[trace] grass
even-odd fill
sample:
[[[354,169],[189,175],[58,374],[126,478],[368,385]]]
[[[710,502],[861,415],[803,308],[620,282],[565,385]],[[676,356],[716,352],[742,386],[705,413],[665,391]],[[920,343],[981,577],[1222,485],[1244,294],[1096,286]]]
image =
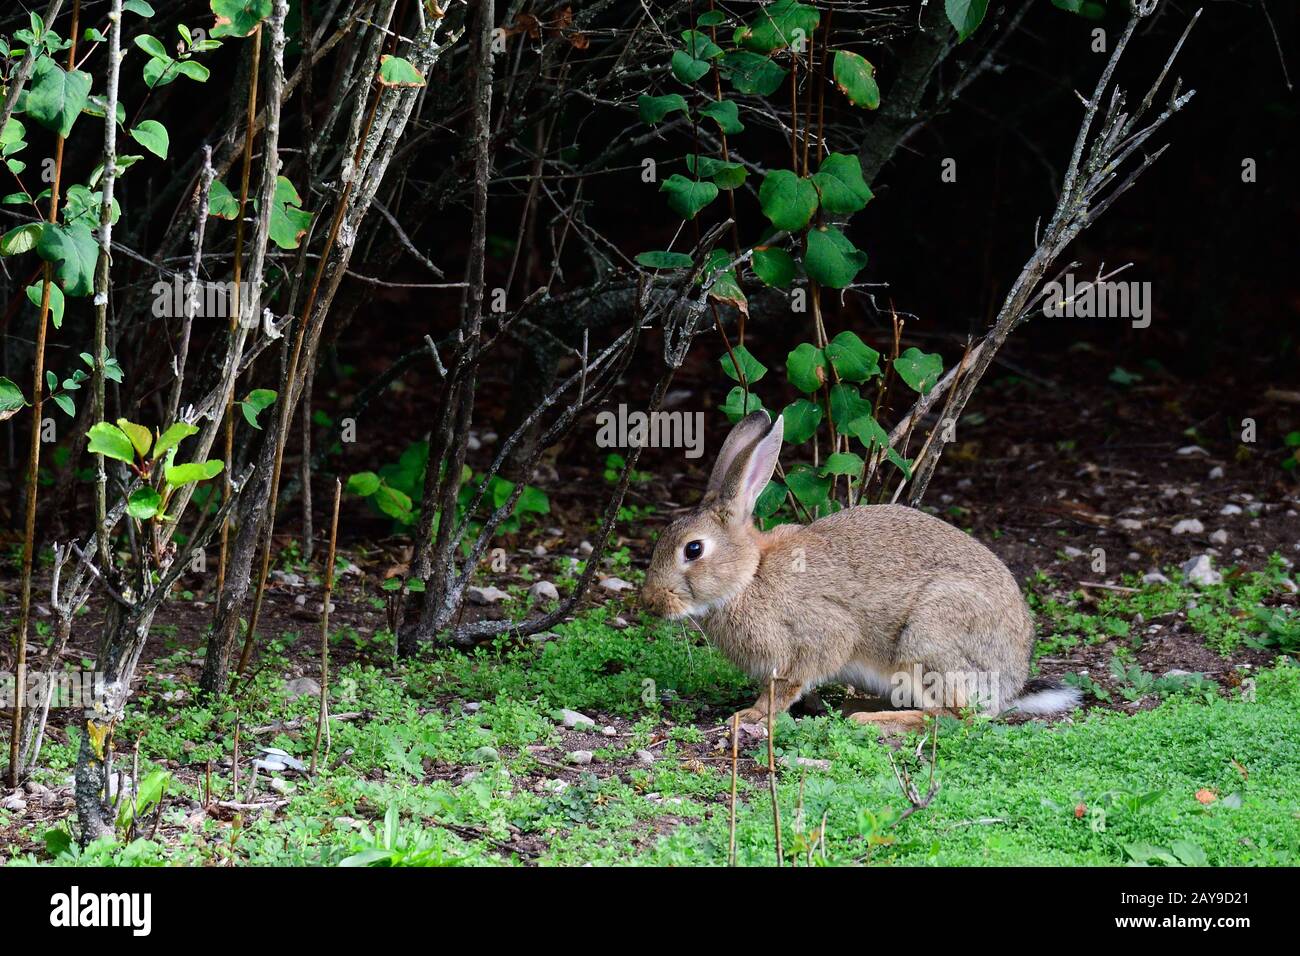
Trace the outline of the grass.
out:
[[[76,849],[64,835],[0,811],[10,844],[44,843],[48,851],[9,851],[11,865],[423,865],[582,864],[725,865],[728,840],[729,758],[710,729],[753,694],[747,680],[694,632],[647,618],[617,629],[611,609],[597,609],[558,629],[554,640],[511,642],[395,668],[380,648],[340,669],[331,691],[331,711],[360,716],[333,724],[331,759],[317,778],[290,775],[284,796],[260,787],[257,799],[288,798],[284,809],[212,815],[197,807],[207,760],[217,765],[215,797],[228,800],[235,702],[199,707],[185,693],[197,651],[178,645],[152,667],[117,738],[121,767],[139,739],[142,777],[175,761],[158,836]],[[910,815],[891,766],[891,755],[926,785],[929,749],[916,740],[896,751],[867,729],[835,716],[778,720],[776,736],[784,845],[790,857],[806,863],[907,865],[1300,864],[1300,667],[1282,657],[1241,687],[1150,686],[1132,675],[1123,687],[1162,698],[1153,708],[1132,714],[1098,710],[1059,724],[942,720],[934,775],[941,787],[928,807]],[[310,760],[317,698],[287,699],[283,689],[291,658],[311,671],[311,638],[286,635],[271,645],[239,715],[245,759],[261,744]],[[1047,644],[1066,634],[1123,648],[1139,630],[1117,626],[1165,607],[1186,608],[1187,590],[1178,582],[1105,598],[1088,624],[1067,601],[1038,602]],[[743,751],[736,852],[742,866],[775,863],[770,796],[754,761],[767,761],[765,744]],[[591,767],[565,768],[573,738],[558,724],[559,708],[575,709],[616,727],[617,736],[595,735]],[[71,771],[79,741],[76,731],[54,734],[45,751],[42,783],[59,786]],[[1276,581],[1240,576],[1201,605],[1226,610],[1268,597]],[[276,721],[292,728],[253,735],[249,729]],[[652,747],[658,759],[646,767],[634,755]]]

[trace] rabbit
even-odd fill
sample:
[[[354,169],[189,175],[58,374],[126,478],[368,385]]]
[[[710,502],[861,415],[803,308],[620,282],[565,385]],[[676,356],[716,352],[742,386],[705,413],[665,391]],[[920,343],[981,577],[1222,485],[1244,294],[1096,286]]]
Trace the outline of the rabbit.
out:
[[[742,724],[766,721],[769,709],[778,714],[823,682],[845,683],[875,694],[890,694],[895,705],[911,703],[910,709],[851,714],[849,718],[864,723],[921,726],[925,714],[974,708],[987,713],[1047,714],[1071,710],[1082,700],[1078,689],[1042,681],[1027,682],[1034,636],[1031,614],[1010,571],[993,553],[967,534],[922,511],[899,505],[857,506],[838,511],[804,526],[783,524],[763,533],[754,526],[753,507],[776,467],[783,438],[783,419],[758,410],[741,419],[726,438],[699,505],[665,529],[656,543],[640,598],[650,612],[671,619],[691,618],[732,662],[763,685],[758,702],[736,715]]]

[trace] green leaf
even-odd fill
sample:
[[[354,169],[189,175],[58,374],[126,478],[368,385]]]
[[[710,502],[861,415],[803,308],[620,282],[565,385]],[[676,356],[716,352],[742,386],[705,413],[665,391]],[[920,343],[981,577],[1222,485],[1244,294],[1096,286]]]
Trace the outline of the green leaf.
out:
[[[41,258],[54,264],[56,278],[66,294],[75,297],[89,296],[93,291],[94,275],[99,249],[90,228],[84,224],[79,223],[69,226],[47,223],[43,226],[36,250]]]
[[[735,386],[730,391],[725,402],[720,408],[733,424],[748,414],[763,409],[762,401],[751,390],[746,398],[745,390],[740,386]]]
[[[302,237],[310,226],[313,214],[300,209],[301,200],[296,190],[287,178],[279,175],[272,204],[269,225],[269,235],[280,249],[296,249]]]
[[[362,472],[351,475],[348,479],[346,489],[349,493],[364,497],[368,497],[374,494],[380,486],[382,480],[373,472]]]
[[[653,126],[658,124],[670,113],[675,111],[688,112],[688,106],[686,100],[679,94],[674,93],[661,96],[652,96],[642,95],[638,97],[638,109],[641,120],[648,125]]]
[[[862,473],[863,467],[863,459],[858,454],[849,452],[842,452],[829,455],[821,469],[822,475],[845,475],[856,477]]]
[[[731,261],[731,256],[726,250],[715,249],[710,254],[706,263],[704,273],[706,278],[711,279],[708,296],[722,302],[734,306],[747,316],[748,312],[747,300],[740,286],[734,269],[723,268]]]
[[[93,81],[90,74],[77,70],[66,72],[50,57],[42,56],[36,62],[24,102],[26,115],[44,127],[66,138],[86,102]]]
[[[841,231],[833,227],[823,227],[808,231],[807,246],[803,262],[805,270],[811,279],[826,287],[843,288],[850,285],[867,262],[867,255],[857,248]]]
[[[709,102],[699,110],[700,115],[714,120],[724,134],[732,135],[743,132],[745,128],[738,115],[738,108],[735,102],[727,100]]]
[[[77,184],[70,187],[63,208],[63,224],[68,227],[81,225],[93,230],[99,226],[100,222],[103,194],[99,191],[93,192],[84,185]],[[115,198],[110,208],[110,221],[115,224],[120,217],[121,209]]]
[[[134,38],[134,44],[152,58],[170,60],[171,56],[163,43],[153,35],[143,34]]]
[[[871,414],[872,404],[861,396],[856,386],[844,383],[837,383],[830,388],[829,397],[830,409],[832,421],[837,429],[844,429],[857,419]]]
[[[225,464],[219,459],[175,465],[174,463],[175,449],[170,449],[167,454],[164,469],[165,480],[171,487],[178,487],[191,483],[209,479],[221,473]]]
[[[786,484],[799,502],[814,513],[826,502],[830,484],[830,478],[819,474],[817,469],[806,463],[798,463],[786,471]]]
[[[134,462],[134,447],[128,435],[115,425],[107,422],[98,422],[89,429],[88,436],[89,440],[88,449],[91,453],[96,453],[130,464]]]
[[[868,413],[850,421],[847,425],[841,428],[841,432],[855,436],[868,450],[889,446],[889,434],[879,423],[872,414]]]
[[[147,18],[154,16],[155,12],[153,7],[145,0],[124,0],[122,7],[124,12],[132,12],[142,17]]]
[[[237,217],[239,204],[237,199],[226,185],[218,180],[214,180],[211,184],[209,191],[209,214],[222,219],[233,220]]]
[[[736,91],[743,94],[755,94],[763,96],[770,96],[780,88],[789,73],[766,56],[745,50],[733,50],[725,53],[719,63],[720,70],[729,80]]]
[[[710,66],[708,62],[691,57],[688,53],[682,50],[675,50],[672,55],[670,62],[670,67],[674,77],[684,84],[689,86],[693,84],[710,71]]]
[[[124,418],[119,418],[116,423],[119,429],[128,436],[138,456],[143,459],[148,453],[154,437],[148,428],[131,422]]]
[[[381,56],[378,81],[382,86],[402,88],[417,88],[426,86],[426,80],[419,70],[408,61],[400,57],[389,55]]]
[[[735,44],[759,53],[767,53],[795,44],[801,37],[805,44],[812,35],[819,23],[819,13],[814,7],[805,5],[794,0],[778,0],[765,6],[759,13],[751,26],[738,28],[733,37]]]
[[[879,107],[881,100],[879,88],[874,77],[874,66],[862,56],[847,50],[836,50],[833,57],[833,76],[836,84],[853,105],[873,110]]]
[[[211,0],[211,8],[216,18],[211,34],[214,37],[246,37],[252,34],[260,22],[272,13],[272,0]]]
[[[525,485],[516,502],[514,510],[514,514],[550,514],[549,498],[544,491],[533,486]]]
[[[816,392],[826,380],[827,359],[823,351],[806,341],[790,352],[787,358],[787,379],[797,388],[808,395]]]
[[[143,147],[162,159],[167,159],[169,144],[169,135],[163,124],[155,120],[144,120],[135,128],[129,131],[132,138]]]
[[[60,329],[63,321],[65,306],[65,296],[57,284],[51,283],[49,305],[51,319],[55,328]],[[25,291],[28,298],[36,308],[40,308],[43,294],[44,282],[39,282],[28,286]]]
[[[0,421],[4,421],[14,416],[17,412],[28,404],[20,388],[12,381],[6,377],[0,375]]]
[[[240,404],[242,413],[250,425],[256,429],[261,429],[258,420],[258,414],[276,401],[277,391],[268,389],[253,389]]]
[[[402,492],[382,483],[374,495],[373,500],[380,511],[403,524],[411,524],[414,520],[413,506],[411,498]]]
[[[989,0],[945,0],[945,10],[948,18],[958,33],[959,41],[963,41],[973,34],[984,18],[989,4]]]
[[[649,268],[662,269],[678,269],[689,268],[693,261],[690,256],[682,253],[663,251],[646,251],[638,254],[634,260],[639,264]]]
[[[42,234],[43,223],[29,223],[10,230],[0,237],[0,255],[8,256],[22,254],[36,247]]]
[[[841,379],[852,382],[862,382],[881,373],[878,362],[880,353],[868,346],[852,331],[846,330],[835,336],[825,349],[827,356]]]
[[[138,489],[129,496],[127,509],[128,515],[139,520],[148,520],[158,515],[162,502],[161,495],[151,487],[146,486]]]
[[[786,486],[778,480],[772,479],[766,485],[756,501],[753,512],[755,518],[761,519],[770,517],[776,513],[784,502],[787,492]]]
[[[710,60],[722,55],[722,48],[713,42],[707,34],[694,30],[687,30],[680,35],[686,46],[686,52],[692,58],[702,60]]]
[[[734,381],[740,382],[741,378],[732,361],[733,352],[746,381],[751,385],[761,380],[768,370],[763,364],[750,353],[748,349],[741,345],[737,345],[732,348],[731,353],[723,354],[720,361],[725,374]]]
[[[720,11],[714,10],[703,12],[696,20],[697,26],[703,27],[716,26],[726,22],[727,18],[726,14]]]
[[[661,184],[660,191],[668,194],[668,204],[677,214],[688,220],[694,219],[697,214],[717,197],[719,191],[717,186],[711,182],[691,180],[679,174],[674,174]]]
[[[794,445],[802,444],[813,436],[821,422],[823,415],[821,406],[806,399],[800,398],[785,407],[782,413],[784,421],[784,440],[788,443]]]
[[[70,417],[75,417],[75,406],[70,395],[63,393],[51,396],[56,405]]]
[[[185,76],[197,82],[204,82],[210,77],[210,70],[202,64],[193,60],[188,60],[177,63],[175,67],[175,74]]]
[[[748,172],[742,164],[719,160],[706,156],[697,156],[692,154],[685,157],[685,162],[689,171],[695,174],[697,178],[710,178],[721,188],[730,190],[742,186],[747,177]]]
[[[910,388],[922,394],[926,393],[934,386],[943,370],[942,356],[934,353],[924,353],[914,347],[910,347],[894,360],[894,367],[899,376]]]
[[[25,139],[25,128],[21,121],[15,117],[11,117],[0,131],[0,146],[10,146],[16,143],[22,143]]]
[[[156,461],[160,457],[166,454],[177,446],[182,440],[195,434],[200,430],[197,426],[184,422],[177,422],[164,431],[154,444],[151,459]]]
[[[862,210],[874,196],[864,180],[859,159],[856,155],[832,153],[822,161],[818,172],[811,177],[819,193],[821,207],[832,214],[849,214]]]
[[[792,283],[796,274],[796,263],[792,256],[784,249],[758,245],[754,250],[752,261],[753,272],[767,285],[787,289]]]
[[[759,191],[760,205],[764,214],[777,230],[800,231],[807,225],[816,211],[818,202],[817,190],[811,181],[800,177],[790,170],[782,169],[769,173],[764,179]]]
[[[1098,20],[1104,18],[1106,10],[1103,0],[1052,0],[1052,4],[1058,8],[1081,16],[1087,19]]]

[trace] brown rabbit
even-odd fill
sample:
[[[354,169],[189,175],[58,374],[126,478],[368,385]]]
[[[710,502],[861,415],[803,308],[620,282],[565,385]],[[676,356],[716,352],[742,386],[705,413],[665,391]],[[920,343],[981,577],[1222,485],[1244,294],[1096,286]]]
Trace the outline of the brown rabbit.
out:
[[[725,440],[700,504],[665,530],[656,545],[641,596],[646,608],[667,618],[693,618],[729,659],[764,685],[757,704],[737,715],[743,723],[765,719],[769,705],[769,680],[775,673],[775,712],[780,712],[821,683],[833,681],[891,697],[894,705],[910,709],[851,715],[861,722],[917,725],[925,712],[974,707],[986,712],[1052,713],[1071,709],[1081,701],[1077,689],[1036,681],[1026,685],[1034,636],[1033,621],[1013,576],[997,557],[967,534],[921,511],[891,504],[844,509],[804,526],[782,525],[764,533],[754,527],[752,508],[776,466],[783,438],[783,421],[759,410],[741,420]]]

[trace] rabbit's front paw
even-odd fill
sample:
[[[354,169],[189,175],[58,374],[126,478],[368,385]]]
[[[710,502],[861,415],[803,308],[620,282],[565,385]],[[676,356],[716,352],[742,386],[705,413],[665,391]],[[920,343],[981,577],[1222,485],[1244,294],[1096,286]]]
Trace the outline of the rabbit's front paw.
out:
[[[728,723],[734,726],[736,722],[742,725],[751,724],[761,724],[765,725],[767,720],[767,712],[756,707],[750,707],[736,713]]]

